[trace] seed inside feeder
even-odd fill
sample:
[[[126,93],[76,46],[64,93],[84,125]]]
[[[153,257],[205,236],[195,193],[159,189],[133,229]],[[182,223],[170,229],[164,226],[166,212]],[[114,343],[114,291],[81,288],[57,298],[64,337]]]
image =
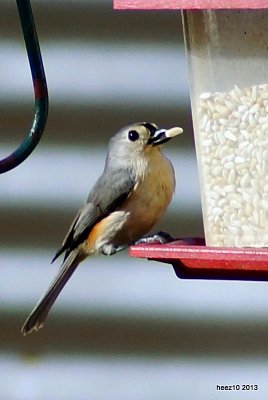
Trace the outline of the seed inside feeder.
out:
[[[257,247],[268,246],[268,211],[267,207],[268,191],[268,84],[264,84],[241,88],[237,85],[229,92],[202,93],[198,101],[198,131],[197,144],[200,148],[201,152],[200,160],[202,164],[201,179],[203,186],[204,210],[204,222],[206,233],[206,240],[208,245],[223,246],[252,246]]]

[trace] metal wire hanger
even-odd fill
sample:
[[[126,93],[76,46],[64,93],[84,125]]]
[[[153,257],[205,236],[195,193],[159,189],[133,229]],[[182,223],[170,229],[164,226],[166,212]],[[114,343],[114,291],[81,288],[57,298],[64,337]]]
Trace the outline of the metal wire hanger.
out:
[[[19,15],[25,43],[31,71],[34,92],[35,100],[35,114],[30,131],[16,150],[8,156],[0,161],[0,173],[6,172],[16,167],[20,164],[30,155],[37,145],[43,133],[47,121],[49,100],[48,102],[48,93],[46,79],[40,49],[33,16],[31,7],[30,0],[16,0]]]

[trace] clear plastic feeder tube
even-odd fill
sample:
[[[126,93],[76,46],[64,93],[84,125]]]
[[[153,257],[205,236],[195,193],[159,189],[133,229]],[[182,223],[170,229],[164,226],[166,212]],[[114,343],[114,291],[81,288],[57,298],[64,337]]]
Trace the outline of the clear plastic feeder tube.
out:
[[[189,64],[189,79],[196,148],[198,163],[206,244],[214,246],[263,247],[268,246],[268,10],[197,10],[193,11],[183,11],[184,34]]]

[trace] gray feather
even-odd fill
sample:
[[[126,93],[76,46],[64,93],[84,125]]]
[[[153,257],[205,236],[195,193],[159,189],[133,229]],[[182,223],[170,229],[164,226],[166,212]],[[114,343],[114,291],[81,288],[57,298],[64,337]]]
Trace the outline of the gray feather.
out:
[[[52,306],[56,300],[61,291],[69,279],[72,275],[78,265],[82,261],[79,255],[79,251],[80,250],[76,249],[70,253],[68,257],[64,262],[55,278],[47,291],[40,300],[27,319],[24,324],[21,330],[24,335],[26,335],[34,330],[38,330],[43,326],[47,316]]]
[[[61,254],[66,251],[65,259],[67,258],[71,251],[75,248],[87,238],[94,224],[118,208],[124,201],[132,190],[135,182],[133,174],[129,171],[123,170],[120,168],[110,168],[108,164],[106,164],[104,172],[100,178],[97,181],[90,192],[86,202],[80,209],[69,230],[64,240],[61,248],[57,252],[52,262]]]

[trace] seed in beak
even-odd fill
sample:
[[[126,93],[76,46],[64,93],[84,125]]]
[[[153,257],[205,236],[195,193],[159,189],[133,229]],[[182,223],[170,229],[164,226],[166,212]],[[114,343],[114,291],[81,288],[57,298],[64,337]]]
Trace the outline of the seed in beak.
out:
[[[167,138],[171,138],[180,134],[183,133],[183,129],[179,127],[174,127],[165,131],[165,135]]]

